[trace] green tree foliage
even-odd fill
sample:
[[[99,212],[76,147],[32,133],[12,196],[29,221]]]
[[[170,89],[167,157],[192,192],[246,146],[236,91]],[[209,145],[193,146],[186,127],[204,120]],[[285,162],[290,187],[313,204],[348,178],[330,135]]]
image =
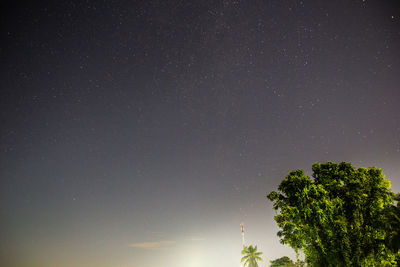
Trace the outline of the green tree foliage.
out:
[[[392,205],[391,207],[387,209],[385,224],[388,233],[388,237],[386,239],[386,245],[391,249],[393,253],[397,254],[397,259],[398,267],[400,264],[400,194],[397,194],[394,198],[396,205]]]
[[[262,258],[259,256],[262,255],[262,252],[257,252],[257,246],[254,246],[254,248],[251,244],[250,246],[246,247],[242,250],[242,254],[243,256],[241,260],[241,262],[244,262],[244,266],[247,267],[258,267],[258,265],[257,261],[262,261]]]
[[[270,261],[270,267],[295,267],[297,266],[289,257],[286,256]]]
[[[267,196],[274,204],[274,209],[278,211],[275,219],[280,229],[278,235],[281,239],[281,243],[290,245],[297,253],[301,251],[305,254],[306,262],[312,266],[395,266],[395,253],[384,244],[389,236],[388,232],[383,222],[388,208],[392,207],[394,195],[391,191],[389,181],[385,179],[381,169],[373,167],[367,169],[363,168],[355,169],[350,163],[342,163],[338,164],[329,162],[324,164],[315,163],[312,167],[312,179],[304,174],[302,170],[291,171],[278,187],[278,192],[274,191]]]

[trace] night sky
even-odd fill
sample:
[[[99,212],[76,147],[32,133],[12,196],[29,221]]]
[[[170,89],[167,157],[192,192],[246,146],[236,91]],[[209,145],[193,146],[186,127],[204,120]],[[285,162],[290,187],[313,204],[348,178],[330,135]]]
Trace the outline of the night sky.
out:
[[[309,174],[313,162],[347,161],[358,167],[376,166],[383,169],[395,192],[400,192],[400,11],[398,1],[384,0],[293,1],[277,0],[203,0],[89,1],[37,1],[22,7],[1,2],[0,82],[0,265],[14,267],[95,267],[226,267],[239,266],[241,246],[240,222],[245,222],[246,243],[257,245],[266,262],[284,255],[294,257],[292,250],[280,244],[271,203],[265,197],[292,170],[302,168]]]

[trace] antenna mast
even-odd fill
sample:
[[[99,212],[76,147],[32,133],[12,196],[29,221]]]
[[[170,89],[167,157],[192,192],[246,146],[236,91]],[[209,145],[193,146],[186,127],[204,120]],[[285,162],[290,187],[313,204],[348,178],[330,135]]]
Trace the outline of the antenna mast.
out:
[[[244,233],[244,223],[241,223],[241,228],[242,242],[243,250],[245,248],[245,244]]]

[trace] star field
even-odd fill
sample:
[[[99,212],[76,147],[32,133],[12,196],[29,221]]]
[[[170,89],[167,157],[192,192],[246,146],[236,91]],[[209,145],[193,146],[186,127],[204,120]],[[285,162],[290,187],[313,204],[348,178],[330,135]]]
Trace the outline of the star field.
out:
[[[0,266],[114,266],[180,267],[227,266],[239,265],[241,248],[240,223],[245,222],[247,240],[264,252],[265,262],[286,255],[293,257],[293,252],[279,243],[271,205],[265,198],[266,193],[274,189],[290,170],[301,168],[308,172],[313,162],[348,161],[359,167],[379,166],[391,181],[393,192],[400,192],[400,89],[400,10],[397,1],[352,0],[348,1],[257,1],[229,0],[213,1],[78,1],[44,2],[19,6],[9,3],[1,3],[0,78],[1,82],[0,173]]]

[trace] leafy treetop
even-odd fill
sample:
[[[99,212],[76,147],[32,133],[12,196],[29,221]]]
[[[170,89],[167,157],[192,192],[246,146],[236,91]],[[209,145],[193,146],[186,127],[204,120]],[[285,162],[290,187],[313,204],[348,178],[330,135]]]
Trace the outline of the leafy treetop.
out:
[[[262,261],[262,258],[259,256],[263,254],[262,253],[257,251],[257,246],[253,246],[251,245],[247,247],[245,247],[242,251],[243,258],[242,256],[241,262],[244,262],[244,266],[247,267],[258,267],[258,265],[257,261]]]
[[[270,261],[270,267],[295,267],[297,266],[289,257],[285,256],[283,256],[283,257]]]
[[[389,181],[385,179],[381,169],[375,167],[355,169],[350,163],[343,162],[339,164],[328,162],[323,164],[316,163],[312,167],[312,179],[304,174],[302,170],[292,171],[280,184],[277,192],[273,191],[266,197],[273,202],[274,209],[279,213],[274,217],[280,229],[278,235],[281,239],[281,243],[290,245],[297,253],[301,251],[305,254],[307,263],[313,266],[391,266],[395,264],[395,255],[385,244],[385,239],[389,236],[383,223],[387,209],[392,207],[394,195],[391,191]]]

